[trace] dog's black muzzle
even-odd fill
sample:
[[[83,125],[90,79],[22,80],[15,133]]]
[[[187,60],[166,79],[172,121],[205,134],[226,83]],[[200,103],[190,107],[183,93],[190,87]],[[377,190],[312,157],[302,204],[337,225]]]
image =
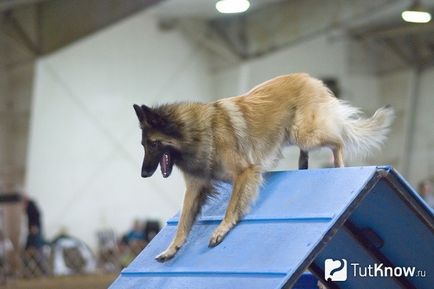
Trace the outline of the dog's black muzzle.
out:
[[[149,153],[148,158],[145,156],[142,166],[141,172],[141,176],[144,178],[151,177],[154,173],[158,167],[159,163],[159,156],[156,154],[151,156]]]
[[[155,167],[151,168],[144,166],[142,167],[141,176],[144,178],[151,177],[154,173],[156,170],[158,166],[158,162],[156,166],[155,164]]]
[[[142,170],[141,175],[144,179],[145,178],[149,177],[153,175],[153,172],[143,171]]]

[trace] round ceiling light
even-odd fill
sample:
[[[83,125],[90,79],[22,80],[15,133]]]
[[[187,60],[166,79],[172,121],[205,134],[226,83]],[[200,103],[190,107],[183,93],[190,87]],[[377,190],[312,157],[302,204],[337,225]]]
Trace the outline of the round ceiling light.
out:
[[[216,3],[216,9],[221,13],[241,13],[247,11],[250,6],[250,2],[247,0],[221,0]]]

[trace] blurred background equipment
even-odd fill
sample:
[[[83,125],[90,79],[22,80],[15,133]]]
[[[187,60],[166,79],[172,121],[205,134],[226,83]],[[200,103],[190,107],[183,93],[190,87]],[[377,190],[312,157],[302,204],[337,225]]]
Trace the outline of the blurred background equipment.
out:
[[[145,226],[145,239],[148,244],[157,234],[161,229],[161,226],[159,221],[155,220],[147,220]]]
[[[65,235],[64,235],[57,238],[52,244],[53,256],[53,275],[67,275],[83,273],[89,274],[91,273],[95,273],[96,269],[96,259],[89,247],[83,242],[75,238]]]

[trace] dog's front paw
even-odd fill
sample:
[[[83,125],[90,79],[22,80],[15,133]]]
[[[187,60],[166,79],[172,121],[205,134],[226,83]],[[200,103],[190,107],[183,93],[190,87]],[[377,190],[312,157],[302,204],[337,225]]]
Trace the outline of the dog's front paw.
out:
[[[165,262],[173,258],[178,250],[176,248],[170,247],[155,257],[155,259],[159,262]]]
[[[219,226],[213,233],[213,234],[209,242],[209,247],[214,247],[218,245],[222,242],[224,238],[227,234],[229,230],[229,229],[226,228],[222,226]]]

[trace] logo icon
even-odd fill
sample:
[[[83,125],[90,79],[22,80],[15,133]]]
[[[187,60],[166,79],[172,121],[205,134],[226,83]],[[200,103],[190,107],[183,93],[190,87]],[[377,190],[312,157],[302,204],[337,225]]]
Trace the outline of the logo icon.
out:
[[[325,262],[324,278],[328,281],[346,281],[347,279],[347,260],[345,259],[339,259],[335,260],[331,259],[326,259]]]

